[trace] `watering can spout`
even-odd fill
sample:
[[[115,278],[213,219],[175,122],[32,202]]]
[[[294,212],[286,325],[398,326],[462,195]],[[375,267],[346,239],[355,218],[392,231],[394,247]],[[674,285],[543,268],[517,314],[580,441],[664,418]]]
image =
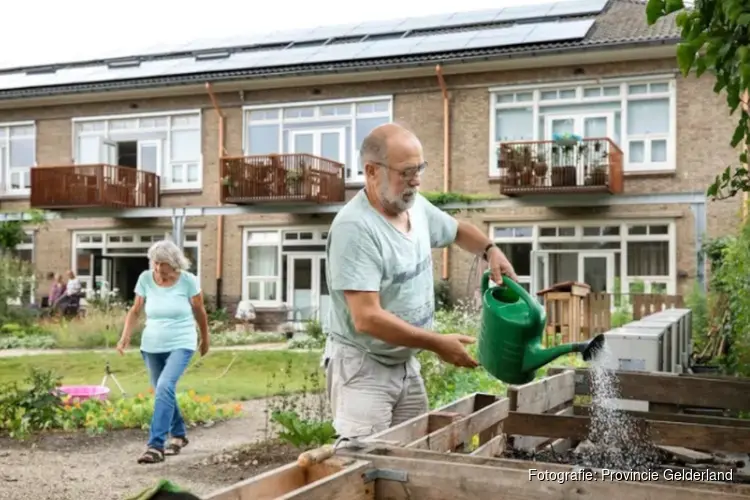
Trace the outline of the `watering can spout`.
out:
[[[543,348],[540,344],[530,344],[524,357],[523,372],[535,371],[550,363],[556,359],[564,355],[576,352],[582,354],[584,361],[592,361],[603,348],[605,338],[602,333],[589,341],[578,342],[559,345],[547,348]]]

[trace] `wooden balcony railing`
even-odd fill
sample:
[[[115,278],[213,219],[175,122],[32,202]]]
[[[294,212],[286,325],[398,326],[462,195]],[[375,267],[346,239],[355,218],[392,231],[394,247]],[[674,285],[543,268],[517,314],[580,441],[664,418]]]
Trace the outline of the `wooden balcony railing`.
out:
[[[88,165],[35,167],[31,169],[31,186],[30,205],[34,208],[52,209],[75,208],[137,208],[158,207],[160,199],[160,180],[157,174],[141,171],[134,168],[103,164],[86,164]]]
[[[502,142],[498,146],[498,165],[500,173],[500,193],[509,196],[536,194],[579,193],[598,192],[616,194],[623,193],[623,154],[620,148],[609,138],[585,138],[579,141],[564,144],[553,141]]]
[[[240,204],[249,204],[271,202],[288,202],[337,203],[345,201],[344,164],[307,154],[274,154],[243,157],[225,157],[221,159],[221,198],[223,203]]]

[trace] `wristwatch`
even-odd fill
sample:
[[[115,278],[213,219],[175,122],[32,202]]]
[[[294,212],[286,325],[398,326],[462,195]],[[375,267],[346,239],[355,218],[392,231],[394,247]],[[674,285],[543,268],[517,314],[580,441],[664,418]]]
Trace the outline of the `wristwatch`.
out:
[[[496,246],[496,244],[494,242],[487,245],[484,250],[482,256],[485,261],[488,261],[488,256],[487,254],[488,252],[491,248]]]

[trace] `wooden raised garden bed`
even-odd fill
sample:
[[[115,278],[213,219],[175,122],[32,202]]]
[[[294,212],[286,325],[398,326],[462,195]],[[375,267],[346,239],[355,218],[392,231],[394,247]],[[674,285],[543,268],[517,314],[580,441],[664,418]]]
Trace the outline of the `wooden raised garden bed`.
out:
[[[750,411],[750,383],[738,380],[627,372],[619,372],[621,398],[654,402],[656,410],[628,413],[639,429],[638,435],[650,436],[649,446],[659,449],[664,461],[651,467],[655,473],[624,479],[576,463],[576,450],[587,440],[591,423],[590,406],[575,404],[576,396],[588,392],[586,370],[567,369],[522,386],[511,386],[506,398],[478,392],[390,429],[360,443],[358,448],[339,448],[334,457],[306,468],[294,463],[237,484],[211,496],[208,500],[324,499],[331,500],[460,500],[487,498],[512,500],[529,499],[705,500],[737,500],[750,498],[750,485],[738,483],[748,479],[731,453],[750,452],[750,421],[740,419],[686,413],[687,408],[696,407]],[[732,482],[664,477],[664,469],[696,471],[696,467],[725,472],[732,471]],[[565,482],[552,479],[552,475],[567,475]],[[599,480],[583,480],[586,473]]]

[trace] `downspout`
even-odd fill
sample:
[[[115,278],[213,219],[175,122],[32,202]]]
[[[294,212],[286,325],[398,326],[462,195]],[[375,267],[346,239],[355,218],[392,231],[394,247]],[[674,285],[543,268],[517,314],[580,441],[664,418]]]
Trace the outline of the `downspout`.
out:
[[[448,194],[450,187],[450,162],[451,158],[450,135],[450,99],[443,75],[441,65],[437,65],[435,70],[442,93],[443,103],[443,155],[444,159],[443,170],[443,192]],[[442,252],[442,279],[445,280],[449,279],[449,251],[446,246]]]
[[[216,241],[217,241],[216,250],[216,308],[219,310],[222,306],[223,280],[223,249],[224,227],[224,216],[220,214],[217,218]],[[206,90],[209,96],[217,116],[218,130],[218,163],[219,189],[222,190],[221,167],[221,160],[227,153],[225,146],[225,116],[217,100],[210,82],[206,82]],[[222,205],[221,193],[219,193],[218,205]]]

